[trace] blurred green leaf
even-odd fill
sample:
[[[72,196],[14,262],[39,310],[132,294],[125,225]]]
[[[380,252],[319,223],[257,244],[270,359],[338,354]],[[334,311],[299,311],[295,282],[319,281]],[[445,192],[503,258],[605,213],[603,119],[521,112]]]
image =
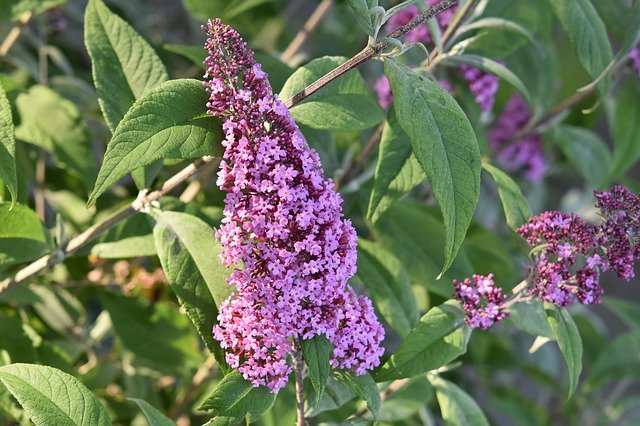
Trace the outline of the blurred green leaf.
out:
[[[384,116],[373,93],[357,70],[353,69],[290,109],[292,115],[296,122],[318,129],[334,131],[350,131],[363,130],[374,126],[383,120]],[[283,101],[288,99],[338,66],[345,62],[347,58],[327,56],[313,60],[295,71],[285,83],[280,93],[280,97]]]
[[[53,249],[50,236],[48,232],[36,214],[25,205],[16,204],[12,209],[10,203],[2,203],[0,206],[0,266],[4,266],[33,260],[47,253]]]
[[[547,321],[543,302],[535,300],[537,301],[523,302],[514,304],[509,310],[511,314],[507,320],[508,321],[513,323],[517,328],[534,336],[541,336],[549,338],[554,338],[553,333]]]
[[[236,419],[241,419],[247,415],[250,421],[258,420],[274,403],[276,395],[270,391],[266,386],[254,387],[242,377],[240,373],[234,370],[225,376],[216,387],[213,391],[201,404],[197,409],[206,411],[213,410],[217,415],[227,416]]]
[[[397,199],[408,193],[419,184],[428,178],[413,153],[409,139],[397,120],[395,109],[391,107],[386,121],[381,138],[372,192],[369,201],[367,216],[375,223],[382,213]]]
[[[34,363],[36,360],[36,352],[33,341],[29,337],[24,328],[20,318],[13,316],[9,316],[0,312],[0,343],[0,350],[7,351],[12,362],[21,362]]]
[[[610,169],[611,155],[604,141],[594,132],[584,128],[566,125],[561,125],[556,128],[552,134],[554,141],[558,146],[574,169],[578,171],[585,179],[591,188],[599,188],[604,182]]]
[[[604,304],[617,316],[633,331],[640,337],[640,304],[635,302],[609,296],[604,299]]]
[[[600,352],[596,358],[588,372],[586,386],[601,386],[605,383],[615,381],[632,378],[640,382],[640,339],[637,333],[631,332],[625,332],[603,345]]]
[[[392,253],[369,241],[359,238],[358,245],[357,275],[363,281],[379,312],[385,319],[402,337],[406,336],[419,319],[419,314],[409,277],[403,266]]]
[[[335,372],[334,375],[338,380],[346,384],[348,388],[352,390],[359,398],[367,402],[367,407],[376,420],[380,412],[381,402],[381,398],[376,384],[371,375],[367,373],[357,376],[350,372],[345,370]]]
[[[128,399],[138,405],[140,409],[143,413],[149,425],[150,426],[175,426],[176,423],[169,419],[164,414],[147,402],[141,399],[137,398],[130,398]]]
[[[425,376],[419,376],[410,380],[395,392],[389,394],[382,403],[379,418],[380,422],[396,422],[404,420],[418,412],[433,396],[434,390]]]
[[[329,362],[331,358],[333,350],[333,346],[327,338],[323,335],[316,335],[310,339],[302,340],[301,345],[304,359],[308,369],[308,375],[315,390],[315,404],[317,405],[323,396],[325,388],[331,369]]]
[[[547,321],[555,339],[564,357],[568,370],[569,388],[567,400],[572,397],[577,387],[580,374],[582,370],[582,342],[575,323],[566,309],[557,307],[549,303],[545,303],[545,310],[547,317]]]
[[[609,125],[612,130],[612,135],[614,144],[613,155],[609,171],[609,181],[615,181],[625,174],[640,158],[640,146],[637,135],[640,134],[640,85],[636,76],[629,76],[623,80],[617,89],[609,104]]]
[[[268,74],[268,78],[273,89],[274,93],[280,92],[288,78],[293,74],[294,70],[284,63],[279,58],[266,54],[256,53],[255,56],[256,61],[261,64],[262,70]]]
[[[489,422],[479,406],[470,396],[459,387],[453,383],[437,376],[428,375],[429,379],[436,391],[436,395],[444,421],[450,426],[489,426]]]
[[[221,247],[214,239],[212,228],[197,217],[184,213],[165,211],[151,213],[157,222],[154,228],[155,245],[163,268],[171,286],[208,349],[213,353],[223,370],[227,371],[224,352],[217,341],[213,339],[211,332],[213,325],[217,324],[218,308],[231,293],[233,289],[225,280],[232,273],[220,263],[218,257]]]
[[[411,140],[414,154],[429,178],[434,195],[442,212],[445,230],[444,261],[440,274],[444,273],[452,264],[463,241],[478,201],[480,186],[480,154],[474,131],[465,114],[450,94],[437,84],[414,72],[405,66],[390,58],[385,61],[385,73],[391,84],[398,121]]]
[[[121,259],[151,256],[156,256],[156,248],[153,235],[149,234],[148,235],[128,237],[118,241],[98,243],[91,248],[90,255],[96,257],[106,259]]]
[[[207,69],[204,65],[204,61],[206,54],[204,47],[200,45],[170,44],[164,44],[163,47],[165,50],[179,55],[190,60],[197,65],[202,69]]]
[[[22,406],[30,419],[36,425],[85,425],[90,426],[111,425],[108,413],[95,396],[80,382],[72,376],[50,367],[31,364],[11,364],[0,368],[0,379]]]
[[[150,90],[134,103],[116,129],[106,151],[104,160],[89,200],[90,205],[111,186],[128,173],[142,166],[164,158],[195,158],[220,152],[219,141],[223,138],[219,120],[205,114],[208,96],[201,82],[193,79],[181,79],[168,81]]]
[[[395,352],[383,366],[374,373],[375,380],[379,382],[412,377],[441,367],[465,353],[469,335],[469,330],[464,323],[465,314],[457,302],[451,300],[429,310],[406,337]]]
[[[483,163],[482,167],[491,175],[495,182],[497,187],[499,196],[501,200],[507,223],[511,229],[515,231],[519,227],[527,221],[532,215],[531,210],[519,187],[508,175],[498,168],[488,163]]]
[[[67,0],[3,0],[2,5],[0,8],[0,21],[9,21],[7,20],[15,21],[19,20],[22,15],[27,12],[31,12],[37,15],[57,6],[64,4]]]
[[[87,190],[92,186],[96,171],[96,161],[88,131],[76,106],[70,101],[63,98],[47,86],[41,85],[34,85],[25,93],[21,93],[16,100],[16,106],[22,123],[16,128],[15,134],[16,138],[36,145],[53,154],[54,160],[62,167],[66,169],[81,180]]]
[[[15,141],[13,119],[10,105],[2,84],[0,84],[0,179],[8,189],[11,194],[12,202],[11,206],[15,205],[18,188],[15,159]]]
[[[199,20],[213,19],[215,17],[219,17],[225,21],[230,20],[242,13],[256,7],[275,0],[186,0],[182,0],[184,7]]]

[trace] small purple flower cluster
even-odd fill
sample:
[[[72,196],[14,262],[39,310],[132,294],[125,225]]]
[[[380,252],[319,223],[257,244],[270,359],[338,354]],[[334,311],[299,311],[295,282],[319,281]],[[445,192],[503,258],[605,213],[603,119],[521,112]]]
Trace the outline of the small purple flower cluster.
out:
[[[487,276],[475,275],[471,278],[466,278],[461,282],[455,280],[453,281],[455,292],[453,297],[461,303],[467,315],[466,322],[472,328],[478,328],[486,329],[495,323],[507,317],[508,313],[505,310],[504,306],[507,296],[502,294],[502,288],[495,286],[492,273]]]
[[[324,333],[333,345],[331,364],[334,368],[349,369],[359,375],[377,366],[384,350],[380,345],[385,333],[368,298],[356,295],[346,282],[356,271],[356,233],[350,221],[342,218],[341,197],[335,192],[332,180],[324,179],[318,154],[309,147],[285,106],[273,93],[266,75],[254,60],[253,53],[235,30],[216,19],[202,27],[208,36],[205,46],[208,52],[204,85],[209,93],[208,113],[224,119],[223,129],[227,137],[222,143],[225,149],[217,186],[227,192],[222,224],[216,235],[224,248],[219,257],[226,267],[236,267],[227,282],[236,286],[236,292],[220,306],[219,324],[214,327],[213,335],[227,351],[226,361],[255,386],[268,386],[274,393],[285,385],[291,370],[286,358],[293,351],[293,339],[308,339]]]
[[[495,99],[495,95],[498,89],[499,80],[498,77],[492,74],[486,73],[478,69],[465,64],[459,66],[459,69],[464,79],[469,85],[470,90],[474,94],[476,102],[484,113],[488,113],[493,107]]]
[[[600,303],[603,290],[599,282],[600,273],[610,270],[615,271],[622,280],[629,281],[634,277],[634,261],[640,258],[640,197],[619,185],[615,185],[608,191],[595,191],[596,207],[600,209],[603,218],[602,223],[593,226],[574,214],[556,211],[548,211],[531,218],[516,231],[533,249],[534,264],[531,268],[525,292],[544,301],[560,306],[566,306],[577,301],[585,305]],[[514,295],[514,299],[507,304],[507,297],[502,295],[500,287],[495,287],[492,274],[486,277],[474,275],[473,280],[468,278],[461,282],[454,281],[455,292],[453,297],[461,302],[467,316],[467,323],[473,328],[487,328],[507,315],[505,310],[508,305],[519,300],[520,294]]]
[[[631,50],[628,56],[631,61],[631,67],[635,70],[639,77],[640,77],[640,44],[638,44]]]
[[[607,249],[604,255],[606,262],[602,266],[616,272],[621,279],[628,281],[634,277],[634,261],[640,258],[640,197],[619,185],[614,185],[609,192],[595,191],[596,205],[600,210],[603,216],[603,223],[596,228],[598,245]]]
[[[541,136],[536,133],[514,140],[516,136],[531,118],[531,112],[525,100],[517,95],[511,98],[497,119],[489,133],[490,147],[498,156],[498,160],[505,170],[513,172],[524,168],[524,176],[531,181],[540,181],[545,175],[547,168],[547,163],[544,156]]]
[[[392,16],[388,21],[387,28],[390,33],[408,23],[420,14],[418,7],[414,4],[400,11]],[[427,44],[431,43],[432,39],[431,34],[426,24],[422,24],[414,29],[405,36],[406,42],[417,42]],[[442,31],[447,28],[456,12],[458,6],[453,6],[439,14],[435,18],[439,26]],[[426,6],[431,7],[439,3],[441,0],[426,0]]]

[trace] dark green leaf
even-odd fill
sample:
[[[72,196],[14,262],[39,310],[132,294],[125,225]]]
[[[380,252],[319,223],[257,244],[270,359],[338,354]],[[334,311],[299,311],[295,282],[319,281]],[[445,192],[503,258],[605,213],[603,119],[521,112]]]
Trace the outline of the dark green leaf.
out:
[[[452,426],[489,426],[488,420],[476,402],[463,390],[453,383],[436,376],[429,376],[429,380],[435,389],[442,416],[447,425]]]
[[[302,102],[291,108],[291,113],[296,122],[318,129],[335,131],[360,130],[369,128],[381,122],[385,118],[378,104],[377,100],[358,71],[354,69],[346,73]],[[339,57],[322,57],[314,60],[295,71],[285,83],[279,97],[285,101],[344,62],[347,58]]]
[[[240,419],[246,416],[252,421],[256,420],[262,416],[274,403],[276,395],[270,391],[267,387],[254,387],[242,377],[240,373],[236,371],[232,371],[223,378],[210,395],[209,394],[198,408],[200,410],[212,410],[219,415],[231,417],[235,419]]]
[[[27,362],[32,363],[36,361],[36,352],[34,344],[28,335],[19,317],[10,316],[0,313],[0,345],[0,349],[8,352],[11,362]]]
[[[560,308],[545,302],[545,311],[547,315],[547,321],[555,339],[564,357],[568,370],[569,385],[568,400],[573,395],[577,387],[582,367],[582,342],[577,328],[569,313],[564,308]]]
[[[202,45],[169,44],[164,44],[163,48],[168,51],[179,55],[190,60],[204,70],[206,68],[204,65],[204,60],[206,55],[206,51]]]
[[[317,405],[323,396],[325,387],[330,373],[331,368],[329,363],[333,350],[333,346],[327,338],[323,335],[317,335],[310,339],[302,340],[301,345],[304,359],[308,369],[308,374],[315,391],[315,404]]]
[[[385,63],[385,73],[391,84],[398,121],[410,139],[414,154],[429,178],[434,195],[443,214],[445,231],[444,259],[441,274],[450,267],[463,241],[477,204],[480,187],[480,154],[474,131],[465,114],[448,92],[443,89],[436,83],[412,71],[405,66],[389,58]]]
[[[574,169],[578,171],[582,175],[592,188],[598,188],[602,184],[607,177],[611,161],[611,155],[604,141],[595,133],[584,128],[566,125],[561,125],[553,133],[554,140]]]
[[[396,351],[389,359],[374,375],[376,381],[387,381],[403,378],[407,378],[439,368],[466,352],[466,348],[470,330],[464,325],[465,314],[458,303],[451,300],[429,310],[402,342]]]
[[[98,174],[95,186],[90,196],[89,204],[93,204],[97,198],[127,173],[164,158],[192,158],[215,154],[220,150],[218,143],[222,138],[220,122],[205,113],[208,96],[201,82],[197,80],[184,79],[168,81],[150,90],[135,102],[116,129],[106,151],[103,164]]]
[[[514,231],[529,219],[532,215],[531,210],[518,185],[504,172],[491,164],[483,163],[482,167],[493,177],[497,187],[499,196],[501,200],[508,225]]]
[[[13,119],[10,105],[2,84],[0,84],[0,179],[8,189],[11,194],[12,202],[12,207],[16,201],[18,188],[15,159],[15,143]]]
[[[82,181],[88,190],[92,185],[96,169],[96,162],[87,128],[83,121],[78,108],[70,101],[63,98],[47,86],[41,85],[33,85],[27,93],[21,93],[16,100],[16,105],[22,123],[16,129],[15,136],[19,139],[37,145],[53,154],[54,160]]]
[[[30,420],[36,425],[81,425],[94,426],[111,424],[107,411],[92,393],[74,377],[50,367],[31,364],[11,364],[0,368],[0,379],[22,406]]]
[[[358,257],[357,274],[365,284],[379,312],[392,327],[404,338],[419,319],[418,308],[413,293],[409,277],[402,265],[392,253],[373,243],[363,239],[358,240]]]
[[[165,211],[152,213],[157,222],[154,228],[155,243],[162,266],[169,281],[181,304],[209,350],[214,354],[220,365],[226,366],[224,353],[218,342],[213,339],[211,333],[212,327],[217,323],[218,307],[228,297],[232,290],[231,286],[226,283],[226,278],[232,273],[220,263],[217,255],[221,249],[214,239],[212,228],[197,217],[184,213]]]
[[[374,181],[368,208],[367,217],[375,223],[380,216],[394,201],[407,193],[428,178],[427,177],[414,155],[409,139],[397,120],[395,109],[391,108],[388,115],[381,138]]]
[[[364,30],[367,35],[372,36],[374,35],[375,27],[376,23],[370,13],[370,9],[378,5],[378,0],[347,0],[347,2],[351,8],[360,27]]]
[[[609,175],[609,180],[614,181],[624,175],[637,161],[640,157],[640,145],[638,142],[638,134],[640,134],[640,85],[635,76],[631,76],[623,80],[616,92],[610,105],[609,121],[614,143],[613,159],[611,163]]]
[[[174,422],[168,418],[156,408],[147,402],[141,399],[137,398],[129,398],[129,400],[137,404],[143,413],[146,419],[149,426],[175,426],[175,422]]]
[[[18,204],[13,207],[8,203],[2,203],[0,206],[0,266],[4,266],[33,260],[45,254],[53,249],[48,231],[41,222],[36,213],[31,210],[26,206]]]
[[[357,376],[347,371],[339,371],[334,374],[338,380],[344,383],[361,399],[367,402],[367,407],[375,419],[378,417],[381,405],[381,398],[375,382],[371,376],[367,373]]]

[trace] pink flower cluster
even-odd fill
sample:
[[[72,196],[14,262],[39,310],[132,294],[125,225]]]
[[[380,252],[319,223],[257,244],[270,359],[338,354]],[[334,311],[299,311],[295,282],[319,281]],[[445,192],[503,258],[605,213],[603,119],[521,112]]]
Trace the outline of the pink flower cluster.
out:
[[[208,52],[204,85],[210,94],[207,113],[224,119],[223,129],[226,133],[224,157],[218,179],[218,186],[226,192],[224,218],[216,235],[223,247],[220,257],[224,265],[235,268],[227,282],[238,290],[222,304],[213,335],[227,351],[226,361],[255,386],[268,386],[274,393],[285,385],[291,370],[286,358],[293,351],[293,339],[308,339],[323,333],[333,344],[331,364],[334,368],[349,369],[360,374],[379,365],[384,331],[368,298],[356,295],[346,282],[356,271],[356,235],[350,221],[342,218],[341,197],[335,192],[331,179],[324,179],[318,154],[309,146],[292,119],[288,110],[274,94],[265,74],[254,60],[253,53],[235,30],[216,19],[203,26],[208,36],[205,46]]]
[[[638,75],[640,78],[640,44],[638,44],[631,50],[628,56],[631,61],[631,65]]]
[[[453,297],[460,301],[467,315],[466,322],[472,328],[478,328],[486,329],[495,323],[507,317],[508,313],[505,310],[504,306],[507,296],[502,294],[502,288],[495,286],[492,273],[487,276],[475,275],[471,278],[467,278],[460,282],[455,280],[453,281],[455,292]]]
[[[514,140],[516,136],[531,118],[531,112],[525,100],[517,95],[511,98],[497,119],[489,133],[490,147],[498,156],[498,160],[507,171],[512,172],[523,169],[525,178],[535,182],[543,178],[547,169],[547,163],[543,151],[542,140],[539,134],[533,134]]]

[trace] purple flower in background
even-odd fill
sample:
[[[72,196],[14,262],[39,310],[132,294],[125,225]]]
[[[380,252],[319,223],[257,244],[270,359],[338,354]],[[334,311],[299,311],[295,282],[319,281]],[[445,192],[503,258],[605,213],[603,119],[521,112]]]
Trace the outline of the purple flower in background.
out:
[[[224,119],[223,129],[227,137],[222,143],[225,149],[218,179],[218,186],[226,192],[224,218],[216,236],[224,247],[219,257],[224,265],[235,268],[228,280],[238,290],[220,306],[219,321],[212,334],[227,351],[227,362],[255,386],[267,385],[274,392],[284,387],[291,370],[286,359],[293,349],[292,339],[309,339],[322,333],[334,344],[331,366],[353,370],[357,375],[376,367],[383,352],[380,343],[384,337],[384,330],[376,317],[369,298],[357,295],[346,283],[356,270],[356,233],[350,221],[342,218],[341,197],[335,192],[332,180],[324,178],[318,154],[309,147],[287,109],[273,93],[265,74],[237,32],[217,19],[203,27],[208,36],[205,46],[209,54],[205,61],[207,68],[205,86],[210,95],[207,113]]]
[[[638,44],[630,51],[629,55],[628,55],[631,61],[631,65],[638,75],[640,78],[640,44]]]
[[[492,74],[486,73],[478,69],[465,64],[458,67],[468,85],[482,111],[486,113],[492,110],[499,81],[498,77]]]
[[[502,288],[495,286],[492,273],[487,276],[475,275],[471,278],[466,278],[461,282],[454,280],[453,282],[455,290],[453,298],[460,302],[466,314],[466,323],[472,328],[479,328],[486,329],[495,323],[507,317],[504,306],[507,296],[502,294]]]
[[[523,169],[525,177],[529,180],[535,182],[542,179],[547,169],[547,163],[543,153],[542,140],[538,134],[533,134],[514,140],[518,133],[528,122],[531,117],[531,112],[525,100],[517,95],[509,100],[506,106],[497,119],[489,134],[490,145],[492,150],[497,153],[498,160],[505,170],[512,172]]]
[[[387,24],[387,29],[389,34],[407,23],[420,14],[419,8],[413,4],[395,14],[390,18]],[[407,34],[404,39],[408,42],[412,42],[431,43],[432,39],[431,34],[425,22]],[[457,4],[440,13],[435,18],[441,31],[444,31],[450,23],[457,9]],[[441,0],[426,0],[427,7],[431,7],[439,3]]]

